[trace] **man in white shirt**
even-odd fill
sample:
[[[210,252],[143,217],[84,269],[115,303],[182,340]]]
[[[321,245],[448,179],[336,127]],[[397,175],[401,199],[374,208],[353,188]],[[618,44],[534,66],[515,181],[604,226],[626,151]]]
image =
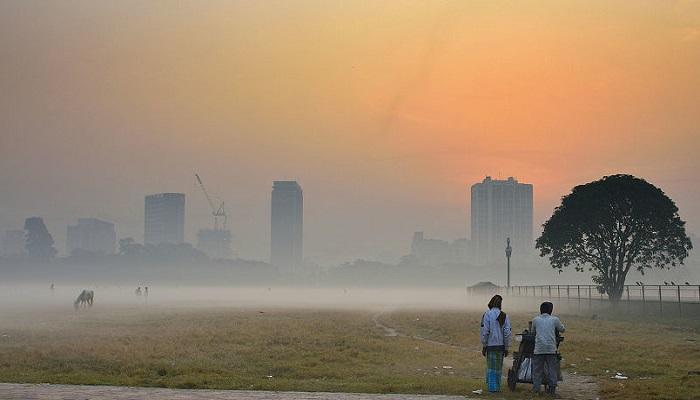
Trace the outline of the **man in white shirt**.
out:
[[[535,344],[533,362],[533,391],[539,393],[541,385],[546,374],[549,386],[548,393],[554,395],[556,391],[556,387],[558,378],[558,373],[557,334],[565,331],[564,325],[560,322],[559,318],[552,316],[553,306],[552,302],[543,302],[540,307],[540,315],[533,320],[532,329],[535,336]]]

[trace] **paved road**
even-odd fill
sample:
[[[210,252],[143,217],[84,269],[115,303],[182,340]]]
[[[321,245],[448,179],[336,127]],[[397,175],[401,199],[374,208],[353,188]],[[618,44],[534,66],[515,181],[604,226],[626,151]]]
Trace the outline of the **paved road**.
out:
[[[171,389],[103,386],[72,385],[28,384],[0,383],[0,400],[12,400],[16,399],[29,400],[136,400],[144,399],[153,400],[286,400],[320,400],[324,399],[337,400],[466,400],[462,396],[414,395],[395,395],[307,392],[277,392],[255,391]]]

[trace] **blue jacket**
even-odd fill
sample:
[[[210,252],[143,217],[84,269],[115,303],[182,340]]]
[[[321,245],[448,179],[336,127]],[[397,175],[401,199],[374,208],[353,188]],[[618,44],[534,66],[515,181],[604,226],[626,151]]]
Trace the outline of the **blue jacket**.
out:
[[[554,354],[557,352],[556,341],[556,331],[563,333],[565,328],[558,318],[545,313],[538,316],[533,320],[532,327],[533,332],[535,335],[535,341],[534,354]]]
[[[506,315],[505,321],[502,327],[500,325],[497,319],[501,312],[499,309],[494,307],[485,313],[482,318],[481,329],[481,342],[483,347],[502,347],[507,350],[510,344],[511,332],[511,327],[508,315]]]

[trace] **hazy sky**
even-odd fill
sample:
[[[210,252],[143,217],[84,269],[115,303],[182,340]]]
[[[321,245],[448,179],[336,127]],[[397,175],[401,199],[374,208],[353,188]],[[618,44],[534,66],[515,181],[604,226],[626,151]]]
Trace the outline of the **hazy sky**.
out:
[[[700,1],[447,1],[52,1],[0,0],[0,229],[20,228],[26,216],[42,215],[62,251],[66,225],[78,217],[93,216],[116,222],[119,236],[143,237],[143,195],[163,191],[187,193],[187,238],[194,242],[197,229],[211,225],[208,207],[194,182],[197,171],[211,190],[226,200],[238,255],[266,260],[269,252],[269,196],[274,179],[298,179],[305,192],[305,254],[309,260],[325,263],[356,258],[395,257],[407,253],[413,230],[424,230],[427,236],[448,239],[468,236],[468,186],[488,175],[515,178],[535,185],[535,222],[538,227],[573,185],[614,173],[632,173],[655,183],[676,201],[691,231],[700,233]]]

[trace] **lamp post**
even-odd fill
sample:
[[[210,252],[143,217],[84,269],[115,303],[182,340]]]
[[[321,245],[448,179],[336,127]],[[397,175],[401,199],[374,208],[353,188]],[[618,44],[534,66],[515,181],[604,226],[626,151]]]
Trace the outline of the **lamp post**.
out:
[[[506,244],[505,253],[507,260],[507,287],[510,288],[510,260],[512,252],[512,248],[510,244],[510,238],[507,238]]]

